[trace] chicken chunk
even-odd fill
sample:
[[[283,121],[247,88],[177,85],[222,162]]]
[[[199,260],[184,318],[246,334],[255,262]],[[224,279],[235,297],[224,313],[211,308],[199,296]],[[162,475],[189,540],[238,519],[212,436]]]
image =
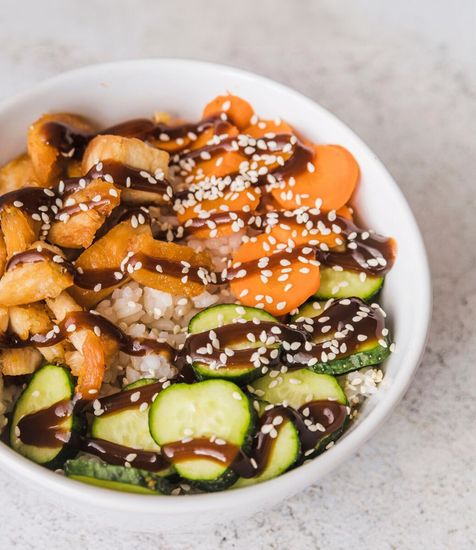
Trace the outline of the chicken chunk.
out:
[[[4,194],[32,184],[37,185],[36,176],[33,164],[29,156],[25,154],[19,156],[0,168],[0,194]]]
[[[15,254],[27,250],[38,237],[38,224],[32,220],[30,216],[18,208],[11,206],[3,209],[0,214],[0,225],[3,235],[3,239],[5,244],[7,257],[9,258]]]
[[[45,114],[28,129],[28,152],[32,161],[37,179],[43,185],[47,186],[56,178],[62,174],[70,160],[78,153],[77,148],[83,147],[95,130],[92,124],[81,116],[65,113]]]
[[[33,373],[42,363],[42,355],[38,350],[32,347],[26,347],[28,348],[16,349],[6,349],[2,351],[0,358],[2,375],[19,376]]]
[[[205,269],[211,269],[212,265],[210,255],[205,252],[197,252],[190,247],[183,245],[155,240],[150,235],[143,235],[138,246],[140,253],[146,258],[152,259],[152,263],[156,260],[160,268],[160,261],[165,260],[176,262],[181,269],[180,276],[174,276],[158,271],[156,267],[153,270],[145,268],[133,270],[130,277],[142,285],[176,295],[195,296],[201,294],[204,290],[204,284],[190,279],[188,275],[189,267],[201,267]]]
[[[32,304],[20,306],[14,306],[9,308],[9,314],[10,330],[17,335],[20,339],[25,340],[31,335],[47,333],[51,328],[52,324],[44,305],[40,303],[32,303]]]
[[[0,334],[4,334],[7,331],[9,323],[9,309],[5,307],[0,307]]]
[[[90,270],[108,270],[113,269],[118,270],[121,264],[128,254],[138,250],[138,246],[141,235],[151,235],[150,225],[134,223],[134,227],[131,220],[125,220],[114,227],[107,233],[93,244],[79,256],[75,263],[76,267],[83,270],[87,273]],[[111,286],[97,291],[81,288],[77,286],[73,287],[70,292],[79,304],[85,307],[92,307],[100,301],[108,296],[116,288],[125,282],[128,278],[122,277],[119,272],[117,285]]]
[[[151,176],[158,175],[160,179],[167,176],[169,156],[167,152],[157,149],[138,139],[109,135],[100,135],[93,139],[88,146],[83,157],[83,170],[85,174],[100,161],[112,161],[145,172]],[[123,189],[122,201],[129,204],[163,204],[169,202],[167,195],[153,191],[141,190],[125,187],[122,181]]]
[[[114,208],[120,204],[120,195],[121,191],[112,184],[95,178],[85,187],[80,189],[69,196],[64,202],[63,213],[58,213],[59,220],[53,223],[49,232],[48,240],[53,243],[66,248],[86,248],[91,245],[98,230],[103,224]]]
[[[68,360],[71,361],[72,370],[78,375],[77,393],[81,395],[84,399],[93,399],[96,395],[101,387],[104,375],[105,365],[105,354],[102,342],[100,338],[93,330],[76,327],[76,329],[69,333],[68,338],[80,355],[73,352],[73,356],[68,352],[65,357],[68,365]],[[47,300],[47,305],[55,316],[58,322],[63,321],[68,314],[74,312],[79,311],[82,309],[66,291],[55,298]]]
[[[0,306],[10,307],[27,304],[58,296],[63,290],[73,285],[73,276],[66,268],[64,264],[60,259],[60,250],[44,243],[35,243],[29,250],[34,251],[43,248],[47,248],[55,252],[55,258],[46,256],[40,261],[32,263],[19,263],[10,270],[6,271],[0,281]]]

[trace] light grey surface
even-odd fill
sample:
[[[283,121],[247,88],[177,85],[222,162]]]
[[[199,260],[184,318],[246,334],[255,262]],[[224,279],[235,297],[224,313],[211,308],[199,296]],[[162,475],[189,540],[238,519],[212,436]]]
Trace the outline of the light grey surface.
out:
[[[41,549],[85,548],[110,549],[269,548],[299,550],[305,548],[336,549],[352,547],[361,549],[474,548],[476,544],[474,389],[476,385],[476,247],[476,182],[474,166],[476,158],[476,84],[475,4],[471,0],[403,2],[368,0],[345,2],[241,0],[237,2],[209,1],[172,2],[146,1],[19,2],[3,0],[0,4],[0,97],[8,96],[48,76],[88,63],[125,58],[156,56],[192,57],[231,64],[262,73],[297,88],[340,116],[371,146],[399,182],[417,216],[427,244],[434,278],[434,319],[428,350],[409,392],[387,424],[355,457],[321,484],[269,511],[264,517],[202,533],[170,536],[131,534],[120,529],[107,531],[64,512],[62,502],[52,507],[33,494],[18,491],[6,472],[0,472],[0,548]]]

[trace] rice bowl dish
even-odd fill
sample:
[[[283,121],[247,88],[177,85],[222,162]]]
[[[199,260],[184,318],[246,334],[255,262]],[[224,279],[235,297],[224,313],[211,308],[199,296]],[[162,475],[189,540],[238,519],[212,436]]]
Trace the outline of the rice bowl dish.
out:
[[[385,372],[379,367],[394,348],[377,296],[397,254],[395,242],[365,228],[351,205],[360,170],[351,152],[338,145],[312,144],[281,119],[260,120],[246,100],[226,94],[209,102],[199,123],[184,123],[163,113],[100,130],[82,116],[67,113],[44,115],[28,132],[28,154],[11,161],[0,171],[4,269],[0,284],[3,330],[1,410],[4,437],[17,452],[76,480],[118,490],[147,494],[184,494],[244,486],[278,476],[330,448],[355,417],[364,398],[374,393]]]

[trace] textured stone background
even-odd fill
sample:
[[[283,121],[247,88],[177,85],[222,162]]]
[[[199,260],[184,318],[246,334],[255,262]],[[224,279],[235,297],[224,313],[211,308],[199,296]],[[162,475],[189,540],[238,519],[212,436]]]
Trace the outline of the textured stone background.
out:
[[[297,88],[333,111],[361,135],[388,167],[401,186],[417,216],[427,244],[433,272],[435,302],[432,331],[428,351],[408,394],[382,430],[351,460],[322,483],[272,509],[263,521],[254,519],[194,535],[141,535],[91,526],[62,510],[61,504],[52,508],[32,494],[19,491],[6,473],[0,473],[0,548],[42,549],[87,548],[124,550],[135,549],[245,548],[298,550],[312,548],[418,549],[475,548],[475,392],[476,322],[475,179],[472,164],[476,158],[475,3],[471,0],[399,0],[310,1],[306,0],[173,1],[141,0],[24,1],[2,0],[0,5],[0,97],[9,96],[48,76],[89,63],[127,58],[155,56],[189,57],[222,62],[259,72]]]

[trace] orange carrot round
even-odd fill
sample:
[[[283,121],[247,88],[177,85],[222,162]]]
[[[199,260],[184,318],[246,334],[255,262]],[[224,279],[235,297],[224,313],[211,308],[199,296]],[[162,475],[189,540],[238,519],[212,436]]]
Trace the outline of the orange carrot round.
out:
[[[231,291],[238,300],[245,305],[264,309],[270,313],[279,316],[288,313],[296,308],[304,302],[318,290],[320,284],[319,263],[315,260],[313,249],[309,247],[301,247],[291,250],[281,243],[276,243],[271,235],[261,234],[256,238],[242,244],[235,254],[233,268],[236,272],[236,276],[230,282]]]
[[[223,113],[229,118],[231,122],[241,130],[249,126],[252,117],[254,113],[253,109],[249,103],[236,95],[229,94],[218,96],[209,103],[206,106],[203,113],[204,118],[207,117]]]
[[[355,189],[359,176],[359,167],[352,154],[346,149],[337,145],[313,145],[314,159],[302,172],[294,177],[294,182],[287,181],[282,185],[273,189],[272,193],[275,198],[284,208],[291,209],[298,208],[302,206],[317,207],[324,211],[337,210],[347,203]]]
[[[292,127],[284,121],[280,119],[273,120],[259,119],[256,123],[252,124],[244,129],[243,133],[251,136],[256,138],[265,136],[267,134],[294,134]]]
[[[220,198],[203,200],[194,205],[184,207],[181,211],[177,212],[177,217],[180,223],[186,225],[186,221],[196,218],[201,217],[201,213],[211,214],[225,212],[252,212],[256,210],[260,199],[260,194],[258,190],[250,188],[240,191],[230,191],[226,193]],[[197,230],[194,235],[199,238],[220,237],[230,235],[234,232],[234,223],[232,220],[230,223],[209,227]]]

